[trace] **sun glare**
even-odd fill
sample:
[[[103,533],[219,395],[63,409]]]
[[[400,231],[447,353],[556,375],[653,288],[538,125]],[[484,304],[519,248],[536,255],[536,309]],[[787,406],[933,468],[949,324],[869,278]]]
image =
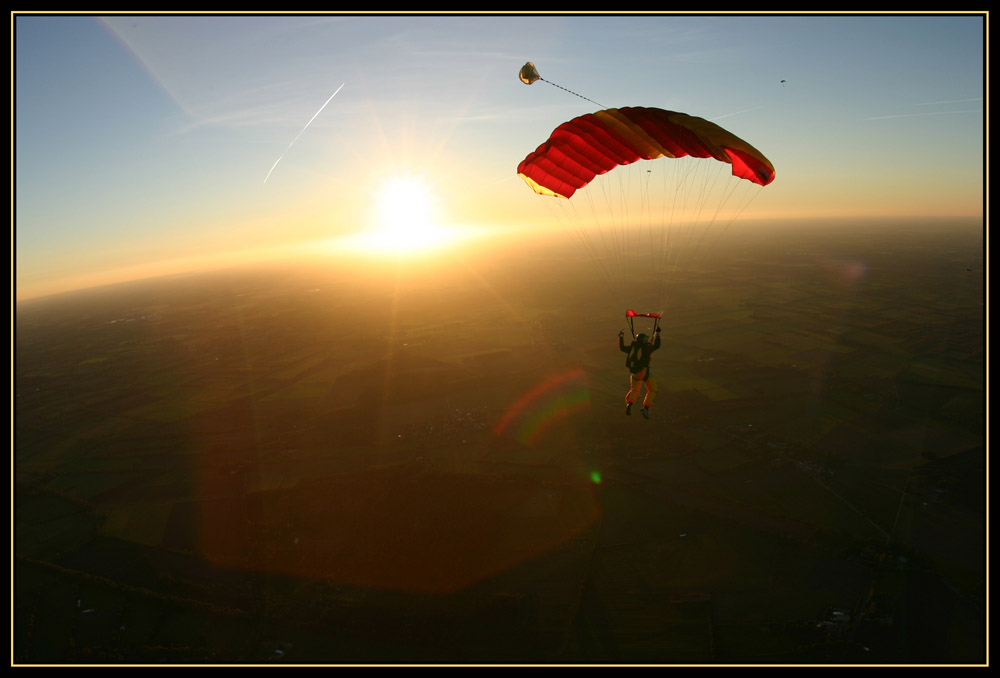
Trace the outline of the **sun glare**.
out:
[[[400,175],[387,181],[371,194],[369,227],[356,233],[314,242],[308,245],[311,251],[324,250],[341,254],[381,257],[412,258],[429,258],[453,249],[458,246],[491,234],[493,230],[486,227],[459,226],[448,224],[445,215],[440,213],[433,189],[414,175]]]
[[[454,242],[454,235],[451,230],[439,224],[433,195],[424,183],[417,179],[409,177],[402,177],[388,181],[377,194],[374,207],[376,211],[374,229],[353,240],[355,244],[371,252],[401,255],[413,254],[438,249]]]

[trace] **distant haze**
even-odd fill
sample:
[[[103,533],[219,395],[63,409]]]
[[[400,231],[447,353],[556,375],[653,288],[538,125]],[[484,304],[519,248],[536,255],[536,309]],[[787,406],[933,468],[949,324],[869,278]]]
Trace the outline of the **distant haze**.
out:
[[[985,15],[973,13],[906,15],[393,16],[315,15],[305,16],[95,15],[13,14],[14,285],[19,299],[128,279],[279,258],[317,243],[348,239],[394,258],[462,257],[471,243],[451,236],[477,229],[559,228],[551,212],[516,175],[517,164],[563,122],[602,106],[648,106],[689,113],[715,122],[754,145],[774,163],[777,178],[751,204],[742,218],[781,221],[817,218],[983,217]],[[530,59],[544,79],[529,86],[518,80],[518,69]]]

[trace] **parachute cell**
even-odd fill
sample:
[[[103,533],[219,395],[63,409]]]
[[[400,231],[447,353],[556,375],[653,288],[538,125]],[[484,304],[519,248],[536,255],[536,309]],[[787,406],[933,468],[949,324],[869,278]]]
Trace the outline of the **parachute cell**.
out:
[[[630,164],[642,159],[693,157],[714,159],[732,165],[732,175],[763,186],[774,180],[774,167],[766,157],[751,145],[716,124],[702,118],[657,108],[627,107],[618,109],[608,109],[581,116],[558,126],[546,141],[519,164],[518,173],[537,193],[567,198],[593,180],[596,175],[606,173],[618,166]]]

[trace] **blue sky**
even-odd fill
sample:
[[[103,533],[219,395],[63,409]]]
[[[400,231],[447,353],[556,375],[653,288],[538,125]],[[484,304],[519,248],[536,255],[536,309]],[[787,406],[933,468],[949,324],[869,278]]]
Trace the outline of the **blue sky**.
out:
[[[777,219],[819,216],[981,216],[983,212],[985,16],[971,15],[623,16],[14,16],[14,280],[18,298],[136,276],[210,265],[238,252],[266,257],[292,244],[355,233],[371,224],[379,189],[398,176],[419,177],[436,203],[439,218],[459,227],[523,224],[531,217],[533,193],[515,176],[517,163],[564,120],[594,110],[594,105],[542,82],[526,87],[516,77],[522,63],[533,60],[545,79],[608,106],[656,106],[712,119],[749,141],[772,159],[778,178],[753,204],[755,216]],[[344,86],[307,127],[325,100]]]

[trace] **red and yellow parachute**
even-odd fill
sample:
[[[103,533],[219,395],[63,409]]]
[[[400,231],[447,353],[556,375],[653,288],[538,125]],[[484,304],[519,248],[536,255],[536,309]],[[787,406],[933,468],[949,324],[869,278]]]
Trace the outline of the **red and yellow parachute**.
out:
[[[716,124],[702,118],[657,108],[627,107],[618,109],[607,109],[575,118],[558,126],[546,141],[519,164],[518,173],[537,193],[567,198],[592,181],[595,176],[642,159],[693,157],[710,158],[731,164],[733,175],[765,186],[774,180],[774,167],[766,157],[749,144]]]
[[[627,307],[665,308],[668,285],[682,276],[696,274],[699,264],[756,195],[776,178],[774,166],[759,150],[731,132],[703,118],[658,108],[625,107],[605,109],[583,115],[558,125],[546,140],[520,162],[517,172],[536,193],[568,200],[548,201],[555,217],[574,229],[617,302]],[[637,294],[646,294],[650,299],[636,299]]]

